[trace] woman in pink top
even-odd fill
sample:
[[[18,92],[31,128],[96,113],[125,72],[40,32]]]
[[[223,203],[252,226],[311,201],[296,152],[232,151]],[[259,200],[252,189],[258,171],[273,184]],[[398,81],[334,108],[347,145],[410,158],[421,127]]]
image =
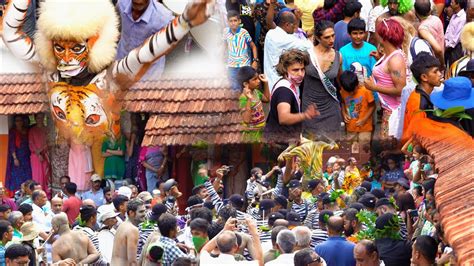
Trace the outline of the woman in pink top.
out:
[[[393,110],[396,110],[400,104],[400,96],[403,89],[406,85],[407,69],[406,60],[403,52],[401,48],[404,38],[404,30],[400,23],[392,19],[385,19],[376,26],[376,32],[379,39],[380,47],[383,48],[384,55],[376,64],[373,69],[371,77],[365,80],[365,85],[367,89],[378,92],[383,112],[381,130],[381,138],[386,140],[389,136],[389,120]],[[375,57],[379,57],[376,51]]]
[[[50,169],[48,152],[47,139],[47,135],[46,128],[44,124],[44,113],[39,113],[35,115],[36,125],[29,130],[29,134],[28,138],[29,142],[29,146],[31,153],[30,162],[31,160],[32,175],[32,179],[40,184],[49,197],[50,196],[50,192],[48,187],[49,183]]]

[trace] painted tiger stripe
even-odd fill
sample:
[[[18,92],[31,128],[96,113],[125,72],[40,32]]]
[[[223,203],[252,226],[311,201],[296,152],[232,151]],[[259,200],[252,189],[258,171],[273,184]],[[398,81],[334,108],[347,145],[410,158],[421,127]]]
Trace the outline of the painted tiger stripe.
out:
[[[26,13],[27,12],[27,8],[25,9],[18,8],[15,4],[14,2],[13,5],[16,10],[17,10],[22,13]]]
[[[155,38],[156,34],[154,35],[149,39],[148,38],[149,46],[148,48],[149,50],[153,57],[154,55],[154,50],[153,39]]]
[[[174,28],[173,24],[170,24],[170,30],[172,41],[173,43],[178,41],[176,37],[174,32]]]
[[[12,26],[7,20],[5,23],[8,27],[17,29],[21,28],[21,25],[16,26]]]

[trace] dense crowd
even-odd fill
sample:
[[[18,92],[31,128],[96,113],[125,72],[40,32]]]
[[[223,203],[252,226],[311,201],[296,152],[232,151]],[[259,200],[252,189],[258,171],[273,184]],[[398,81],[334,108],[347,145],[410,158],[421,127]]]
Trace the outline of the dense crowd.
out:
[[[471,117],[474,113],[474,63],[472,59],[474,28],[466,0],[437,1],[419,0],[357,1],[353,0],[293,1],[266,0],[251,4],[244,0],[228,0],[225,4],[227,22],[222,35],[225,45],[225,59],[232,91],[238,93],[245,136],[252,142],[280,146],[299,143],[302,138],[327,141],[350,141],[360,152],[370,154],[369,162],[357,162],[355,158],[330,157],[320,172],[309,176],[300,157],[282,160],[266,174],[259,168],[251,169],[244,194],[224,195],[223,181],[232,169],[225,165],[216,170],[208,169],[205,164],[193,164],[193,189],[185,210],[179,210],[177,201],[182,195],[178,188],[191,184],[178,184],[170,175],[173,159],[192,152],[182,148],[159,146],[139,147],[144,135],[145,115],[123,115],[121,136],[104,138],[100,149],[73,143],[66,145],[51,142],[43,113],[34,117],[16,116],[9,137],[8,167],[5,186],[0,186],[0,265],[90,264],[99,265],[223,265],[238,264],[261,265],[442,265],[455,263],[456,255],[445,238],[434,196],[437,175],[435,161],[411,135],[416,119],[421,116],[452,124],[472,136],[474,131]],[[118,58],[122,57],[173,19],[172,13],[157,1],[118,1],[117,9],[122,19]],[[165,67],[163,57],[153,64],[148,76],[158,77]],[[57,176],[60,186],[55,192],[51,185],[52,177]],[[101,160],[93,162],[92,153],[100,153]]]

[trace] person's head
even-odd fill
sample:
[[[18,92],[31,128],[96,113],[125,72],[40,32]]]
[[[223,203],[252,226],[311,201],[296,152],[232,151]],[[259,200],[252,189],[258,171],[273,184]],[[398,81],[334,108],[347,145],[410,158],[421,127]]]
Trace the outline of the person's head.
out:
[[[395,16],[399,14],[399,0],[388,0],[387,3],[388,8],[390,16]]]
[[[197,251],[199,252],[204,245],[205,243],[208,239],[208,235],[209,223],[207,220],[200,218],[196,218],[191,221],[190,226],[193,244]]]
[[[241,23],[241,19],[239,14],[240,13],[234,10],[229,10],[227,13],[227,18],[228,24],[230,29],[234,31],[237,30]]]
[[[324,0],[323,10],[324,8],[324,10],[328,10],[335,6],[335,4],[338,2],[335,0]]]
[[[423,265],[433,265],[436,259],[438,248],[438,244],[435,239],[430,236],[426,235],[418,236],[413,244],[412,251],[411,261],[412,265],[420,266]]]
[[[411,193],[399,193],[397,197],[397,205],[399,208],[398,210],[401,212],[405,212],[416,208],[414,199]]]
[[[239,248],[238,242],[237,241],[237,237],[235,233],[231,231],[223,231],[217,238],[217,246],[220,252],[224,254],[229,254],[233,255]]]
[[[464,9],[465,10],[467,6],[467,0],[452,0],[450,5],[454,12],[456,12],[456,13],[462,9]]]
[[[58,197],[53,197],[51,200],[51,209],[54,214],[57,214],[61,212],[62,210],[63,203],[63,199]]]
[[[199,208],[193,209],[190,213],[190,219],[193,220],[199,218],[206,220],[210,225],[212,223],[213,215],[211,210],[207,208],[203,207],[201,207]],[[221,209],[222,211],[222,208]]]
[[[283,195],[277,195],[274,200],[276,205],[275,206],[273,209],[274,213],[275,212],[281,209],[286,209],[288,205],[288,199]]]
[[[315,24],[314,33],[314,45],[321,45],[325,48],[331,48],[334,46],[335,36],[334,27],[334,23],[330,21],[325,20],[321,20],[323,21],[320,21]]]
[[[1,206],[0,204],[0,220],[8,220],[8,218],[11,212],[11,208],[10,206],[6,204],[2,204]]]
[[[276,243],[277,245],[277,237],[280,231],[287,229],[287,227],[283,226],[276,226],[272,228],[271,233],[271,239],[272,245],[275,249],[277,248]]]
[[[343,89],[348,92],[352,94],[354,93],[359,85],[359,82],[357,76],[354,72],[345,70],[340,77],[340,82]]]
[[[295,253],[294,260],[294,266],[317,266],[324,265],[322,260],[321,258],[313,249],[309,248],[304,248]]]
[[[389,169],[390,170],[394,170],[399,168],[398,162],[397,162],[395,158],[391,158],[391,157],[387,159],[387,165]]]
[[[424,152],[424,150],[422,146],[420,145],[415,145],[413,148],[413,152],[412,154],[413,158],[417,160],[420,159]]]
[[[292,49],[286,51],[282,53],[276,66],[276,70],[279,75],[283,77],[288,79],[288,80],[296,85],[300,85],[303,80],[305,73],[305,67],[309,62],[308,54],[304,52],[297,49]]]
[[[127,204],[129,200],[128,197],[127,197],[123,195],[118,195],[113,198],[113,202],[112,200],[114,206],[117,211],[123,214],[125,214],[127,210]]]
[[[250,66],[244,66],[239,69],[237,77],[242,88],[247,88],[251,90],[258,89],[259,85],[260,87],[260,82],[258,74],[256,70]]]
[[[4,197],[5,193],[5,189],[2,182],[0,182],[0,199],[2,199]]]
[[[102,180],[100,176],[96,174],[93,174],[91,177],[91,187],[93,191],[98,191],[101,187]]]
[[[360,2],[353,0],[351,0],[347,2],[343,9],[343,13],[345,17],[352,18],[357,18],[360,16],[361,8],[362,10],[362,5]]]
[[[296,247],[299,249],[308,248],[310,247],[311,239],[312,232],[311,231],[308,227],[304,226],[298,226],[292,229],[293,234],[294,233],[296,240]]]
[[[54,230],[55,234],[60,234],[68,230],[69,230],[69,224],[67,215],[63,212],[62,212],[58,214],[54,215],[51,221],[52,229]]]
[[[295,30],[295,26],[297,21],[296,17],[293,12],[289,11],[283,11],[279,13],[279,17],[278,26],[283,29],[283,30],[289,34],[293,34]]]
[[[83,205],[80,209],[80,220],[83,225],[88,225],[93,226],[96,224],[97,220],[97,211],[95,207],[87,205]]]
[[[176,217],[168,213],[163,213],[158,220],[158,226],[161,234],[164,236],[172,239],[176,238],[178,231],[177,221]]]
[[[204,185],[197,185],[199,186],[195,186],[192,190],[192,195],[196,195],[202,199],[203,200],[207,198],[208,197],[208,193],[207,190]]]
[[[130,188],[132,193],[131,194],[130,200],[131,199],[133,199],[137,197],[139,193],[138,190],[138,189],[135,185],[131,184],[133,185],[128,185],[129,189]]]
[[[28,186],[29,190],[33,192],[33,191],[42,189],[41,186],[38,182],[32,181]]]
[[[381,45],[384,46],[390,44],[397,48],[401,48],[404,40],[404,34],[405,36],[404,30],[401,24],[397,21],[393,19],[384,19],[379,23],[378,23],[376,27],[376,31],[381,41]]]
[[[173,262],[172,266],[196,266],[198,265],[196,259],[187,257],[179,257]]]
[[[339,236],[343,233],[344,229],[344,220],[342,217],[338,216],[333,216],[329,217],[327,225],[328,231],[328,235],[333,236]]]
[[[421,18],[423,18],[428,17],[431,13],[431,2],[428,0],[416,0],[414,4],[414,8],[417,16]]]
[[[352,43],[356,45],[357,46],[362,45],[365,39],[366,35],[366,26],[365,21],[359,18],[354,18],[349,21],[349,22],[347,26],[348,33],[351,39]]]
[[[0,235],[1,241],[5,244],[10,241],[12,240],[13,234],[13,228],[10,223],[6,220],[0,220]]]
[[[344,212],[342,216],[344,220],[344,233],[347,237],[351,236],[359,230],[360,224],[357,217],[358,212],[357,210],[352,208],[347,208]]]
[[[42,190],[35,190],[32,194],[32,199],[33,203],[39,207],[43,207],[47,202],[47,197],[46,193]]]
[[[413,196],[416,197],[422,197],[423,195],[422,186],[415,186],[413,190]]]
[[[356,266],[378,266],[379,264],[379,257],[377,249],[373,241],[365,239],[360,241],[359,241],[354,248],[353,253],[354,251],[354,257],[356,261]]]
[[[375,211],[378,217],[386,213],[392,213],[392,214],[396,212],[396,209],[394,203],[387,198],[380,198],[382,199],[378,199],[375,206]]]
[[[376,239],[389,238],[394,234],[395,234],[399,233],[400,229],[400,225],[397,221],[397,214],[391,213],[386,213],[377,217],[376,221],[375,222],[375,226],[376,232],[379,234],[376,234]]]
[[[27,222],[32,221],[32,215],[33,209],[31,205],[27,204],[23,204],[18,207],[18,211],[20,211],[23,215],[24,222]]]
[[[22,129],[25,125],[25,116],[21,115],[15,115],[13,121],[14,119],[14,125],[16,129]]]
[[[113,199],[113,193],[111,187],[108,186],[103,189],[104,199],[106,200],[106,204],[108,204],[112,203]]]
[[[291,180],[288,185],[289,191],[289,198],[293,200],[301,198],[302,192],[301,183],[297,180]]]
[[[19,266],[28,265],[30,261],[29,257],[30,253],[30,250],[23,245],[21,244],[16,243],[11,245],[5,250],[5,265],[8,266]]]
[[[77,191],[77,186],[74,182],[70,182],[65,185],[65,193],[69,196],[74,196]]]
[[[433,88],[436,86],[440,86],[443,76],[440,70],[441,65],[438,59],[426,52],[421,52],[415,57],[411,66],[410,66],[413,76],[419,84],[424,84],[428,85]]]
[[[314,195],[318,195],[323,192],[325,192],[325,188],[322,180],[320,179],[313,179],[308,182],[308,191],[312,193]]]
[[[223,206],[218,212],[218,220],[221,224],[225,224],[226,221],[230,218],[236,218],[237,216],[237,209],[230,205],[225,205],[227,206]]]
[[[358,202],[364,205],[367,210],[372,210],[375,208],[377,199],[373,194],[369,193],[365,193],[361,198],[359,198]]]
[[[133,0],[132,3],[132,11],[137,13],[141,15],[140,16],[144,13],[148,6],[150,0]]]
[[[295,234],[291,231],[287,229],[284,229],[278,233],[276,241],[277,247],[281,254],[287,254],[292,253],[296,245],[296,239]]]
[[[18,230],[20,229],[24,222],[24,218],[22,213],[19,211],[15,211],[11,212],[8,218],[8,220],[12,226],[14,228]]]
[[[142,200],[137,199],[133,199],[127,202],[127,212],[128,218],[132,220],[136,224],[140,223],[144,221],[146,217],[146,209],[144,204]]]
[[[71,182],[71,180],[69,176],[63,176],[61,177],[60,178],[60,185],[62,190],[64,191],[66,184]]]
[[[243,196],[239,194],[234,194],[229,197],[229,201],[230,205],[237,209],[238,210],[243,210],[243,208],[245,204],[245,200]]]

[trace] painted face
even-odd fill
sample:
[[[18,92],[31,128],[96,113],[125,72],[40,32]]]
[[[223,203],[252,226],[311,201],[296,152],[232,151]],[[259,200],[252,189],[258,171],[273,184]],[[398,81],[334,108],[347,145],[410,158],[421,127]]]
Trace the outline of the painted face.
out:
[[[87,42],[83,42],[67,41],[59,40],[53,42],[53,51],[58,63],[57,68],[63,78],[68,78],[76,76],[80,73],[87,67],[87,63],[89,51],[88,49]]]

